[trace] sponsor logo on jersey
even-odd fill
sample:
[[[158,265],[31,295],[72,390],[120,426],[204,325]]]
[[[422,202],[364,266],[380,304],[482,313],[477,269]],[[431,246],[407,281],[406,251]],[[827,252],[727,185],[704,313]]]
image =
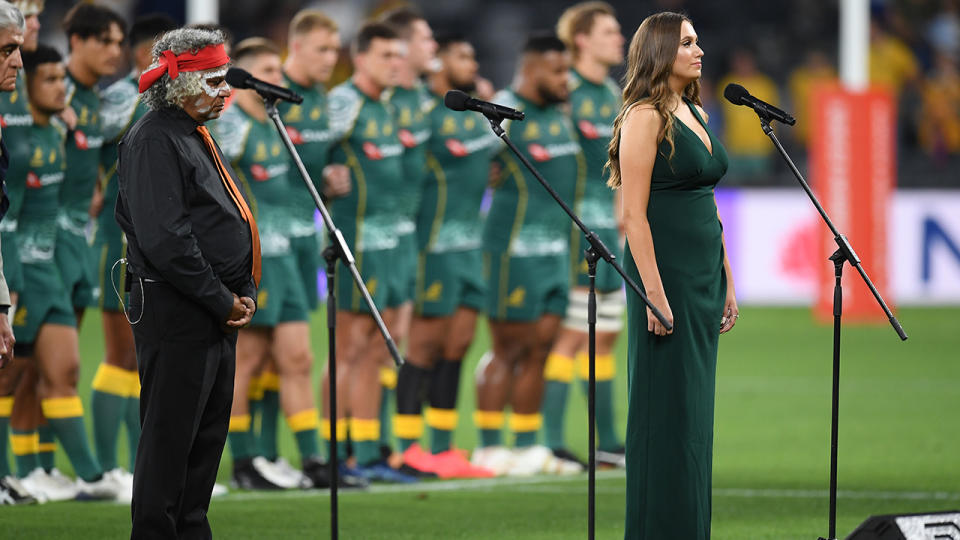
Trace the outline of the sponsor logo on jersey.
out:
[[[374,161],[382,159],[386,157],[394,157],[402,155],[404,146],[400,145],[388,145],[378,146],[372,142],[367,141],[362,144],[362,150],[367,158]]]
[[[401,128],[398,132],[398,136],[400,140],[404,147],[409,148],[413,148],[417,145],[417,141],[412,132],[405,128]]]
[[[269,174],[266,168],[258,164],[253,164],[250,169],[252,177],[257,181],[265,181],[269,179]]]
[[[578,127],[584,138],[591,140],[599,138],[599,133],[594,124],[584,119],[578,122]]]
[[[10,114],[0,116],[0,128],[4,128],[10,126],[29,126],[33,125],[32,115],[28,114],[16,115]]]
[[[262,182],[286,173],[290,167],[285,163],[280,163],[267,166],[267,167],[257,164],[252,165],[250,169],[252,177],[256,180]]]
[[[575,154],[580,151],[579,144],[571,142],[570,143],[554,144],[549,144],[545,146],[535,143],[528,144],[528,152],[535,161],[542,162],[558,157]]]
[[[32,189],[39,189],[51,185],[60,183],[64,180],[65,174],[64,172],[60,172],[45,174],[39,177],[35,172],[31,171],[27,173],[26,182],[26,187]]]
[[[294,145],[301,145],[304,143],[304,139],[301,133],[295,128],[291,126],[287,125],[286,130],[291,140]]]
[[[465,145],[458,140],[450,138],[445,141],[445,145],[446,147],[454,157],[465,157],[469,155],[469,153]]]
[[[81,130],[77,130],[74,134],[74,138],[76,147],[80,150],[89,150],[89,142],[85,134]]]

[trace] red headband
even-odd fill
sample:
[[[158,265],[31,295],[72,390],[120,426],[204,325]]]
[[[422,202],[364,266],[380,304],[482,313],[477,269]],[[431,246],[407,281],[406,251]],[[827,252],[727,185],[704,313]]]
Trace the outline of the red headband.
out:
[[[201,71],[221,66],[231,62],[225,51],[223,44],[205,46],[196,53],[186,52],[176,55],[170,50],[163,51],[158,60],[158,66],[143,73],[139,80],[139,92],[142,93],[158,80],[167,72],[171,79],[176,79],[180,72],[190,72]]]

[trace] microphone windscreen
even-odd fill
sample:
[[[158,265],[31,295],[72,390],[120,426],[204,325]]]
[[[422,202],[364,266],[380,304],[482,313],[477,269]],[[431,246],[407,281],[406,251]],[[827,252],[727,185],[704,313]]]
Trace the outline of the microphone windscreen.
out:
[[[444,101],[444,105],[451,110],[460,111],[466,110],[466,103],[468,99],[470,99],[469,95],[459,90],[450,90],[445,94]]]
[[[743,98],[749,96],[748,91],[740,85],[731,83],[726,86],[724,90],[724,96],[727,100],[736,105],[741,105]]]
[[[252,77],[245,69],[234,67],[228,69],[225,78],[226,82],[231,86],[237,88],[247,88],[247,81]]]

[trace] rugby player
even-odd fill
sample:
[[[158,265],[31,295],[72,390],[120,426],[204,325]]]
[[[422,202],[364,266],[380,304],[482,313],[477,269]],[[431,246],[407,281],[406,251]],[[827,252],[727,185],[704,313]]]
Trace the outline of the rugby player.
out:
[[[380,23],[368,23],[359,30],[352,48],[355,72],[349,80],[333,89],[329,95],[330,126],[336,139],[330,161],[348,166],[353,187],[348,194],[330,201],[332,214],[355,258],[357,268],[365,280],[365,286],[388,324],[395,322],[397,308],[409,298],[408,285],[397,270],[398,244],[396,224],[400,216],[398,199],[405,181],[403,166],[404,147],[400,141],[396,120],[383,98],[386,91],[398,83],[404,61],[402,42],[393,27]],[[408,482],[417,480],[389,466],[380,453],[379,442],[381,433],[379,416],[381,400],[380,368],[386,355],[386,349],[375,322],[349,273],[340,264],[337,274],[336,292],[338,305],[336,334],[337,390],[337,417],[331,421],[327,409],[321,433],[329,441],[332,429],[336,429],[338,442],[337,457],[345,460],[348,427],[359,471],[340,463],[341,473],[360,474],[377,481]],[[325,366],[324,389],[330,384]]]
[[[422,77],[435,68],[437,44],[427,21],[415,9],[404,7],[385,13],[381,20],[395,29],[403,42],[406,53],[398,84],[389,90],[388,100],[393,107],[400,140],[404,147],[403,162],[404,180],[396,197],[400,205],[396,227],[398,243],[396,270],[405,298],[397,313],[397,319],[389,329],[395,340],[403,346],[409,333],[413,304],[415,274],[417,266],[417,239],[415,233],[416,223],[426,172],[426,144],[430,136],[426,110],[430,96]],[[389,406],[394,388],[403,383],[409,387],[397,393],[416,391],[402,372],[398,375],[389,358],[384,358],[384,366],[381,370],[381,382],[384,394],[381,404],[381,446],[389,447],[390,435],[388,424],[390,420]],[[399,440],[401,452],[412,444],[410,426],[402,425],[407,415],[400,415],[397,420],[402,424],[395,427],[394,432]]]
[[[624,40],[612,7],[604,2],[591,1],[574,5],[564,12],[557,24],[557,34],[567,45],[573,56],[570,99],[572,120],[585,156],[587,177],[579,214],[585,225],[598,234],[602,242],[615,253],[622,253],[618,218],[619,214],[613,191],[607,187],[604,168],[613,122],[620,108],[620,89],[609,76],[609,70],[623,61]],[[548,358],[544,374],[546,383],[542,408],[545,442],[559,458],[575,461],[580,459],[566,448],[563,429],[568,390],[575,372],[586,385],[589,375],[588,357],[587,312],[588,287],[587,264],[583,253],[587,246],[580,230],[574,226],[571,238],[571,256],[576,273],[566,317],[556,343]],[[620,276],[611,266],[600,261],[596,273],[597,308],[596,391],[596,413],[598,440],[597,463],[608,466],[625,466],[624,448],[617,434],[613,408],[615,366],[614,347],[622,325],[625,300]]]
[[[473,339],[478,312],[484,307],[485,285],[477,270],[482,267],[480,206],[489,180],[491,153],[500,146],[482,115],[453,112],[442,104],[448,90],[474,92],[478,69],[473,46],[461,36],[452,36],[439,41],[439,70],[429,75],[430,98],[427,108],[427,128],[432,134],[426,145],[427,173],[417,225],[417,236],[419,252],[415,286],[415,312],[410,331],[407,363],[402,366],[399,378],[396,427],[405,463],[417,469],[435,473],[442,478],[490,476],[491,472],[471,465],[452,445],[452,436],[458,422],[457,405],[461,363]],[[424,392],[427,397],[426,421],[430,429],[430,449],[424,450],[419,443],[423,429],[422,404]]]
[[[480,446],[473,454],[472,463],[499,474],[528,475],[543,472],[575,472],[570,463],[556,459],[548,448],[537,444],[537,434],[542,424],[540,410],[543,388],[543,367],[566,310],[571,279],[570,250],[570,221],[556,202],[508,149],[504,148],[495,157],[501,169],[483,232],[483,269],[488,291],[485,308],[491,332],[493,354],[478,366],[476,377],[477,399],[475,423],[480,430]],[[582,188],[586,165],[572,125],[560,106],[568,100],[570,55],[562,41],[552,35],[532,35],[526,42],[512,87],[497,94],[495,101],[523,111],[526,115],[524,122],[507,122],[504,129],[523,153],[534,164],[567,204],[574,208]],[[502,444],[505,405],[509,403],[511,407],[509,427],[515,437],[513,452]]]

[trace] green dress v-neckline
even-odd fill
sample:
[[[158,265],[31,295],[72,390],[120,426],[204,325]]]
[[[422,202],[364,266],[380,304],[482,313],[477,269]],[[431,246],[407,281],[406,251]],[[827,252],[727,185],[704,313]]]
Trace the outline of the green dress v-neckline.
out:
[[[710,143],[709,149],[703,139],[679,117],[675,115],[676,120],[691,134],[698,140],[703,148],[712,159],[714,156],[715,142],[710,131],[707,127],[705,122],[700,115],[693,103],[685,99],[684,98],[684,103],[688,106],[695,117],[703,129]]]

